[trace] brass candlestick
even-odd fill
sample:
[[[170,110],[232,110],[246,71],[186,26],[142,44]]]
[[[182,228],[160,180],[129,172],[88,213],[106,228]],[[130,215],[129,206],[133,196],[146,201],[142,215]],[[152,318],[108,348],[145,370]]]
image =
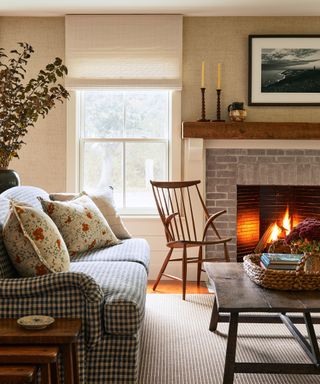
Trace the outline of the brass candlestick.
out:
[[[197,120],[200,122],[208,122],[211,120],[206,119],[205,102],[205,93],[206,89],[205,87],[201,87],[201,107],[202,105],[201,112],[201,119]]]
[[[216,89],[217,94],[217,98],[216,115],[216,120],[212,120],[212,121],[217,122],[223,122],[226,120],[221,119],[221,94],[222,90],[220,89]]]

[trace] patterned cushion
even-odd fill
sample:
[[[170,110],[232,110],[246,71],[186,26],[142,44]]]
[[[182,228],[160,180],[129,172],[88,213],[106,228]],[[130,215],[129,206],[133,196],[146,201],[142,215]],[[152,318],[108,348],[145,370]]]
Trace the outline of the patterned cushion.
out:
[[[17,273],[12,264],[4,244],[3,239],[3,225],[9,211],[9,200],[0,196],[0,278],[7,278],[12,277],[17,275]]]
[[[82,192],[88,195],[92,199],[108,222],[112,230],[118,239],[127,239],[131,238],[131,236],[125,227],[120,216],[117,212],[113,195],[113,189],[110,187],[105,190],[96,191],[88,192]],[[72,199],[80,195],[66,193],[50,193],[50,198],[55,201],[64,201]]]
[[[56,224],[60,231],[64,239],[70,254],[73,255],[78,252],[86,251],[107,246],[119,244],[119,240],[114,235],[107,222],[99,210],[93,202],[88,196],[84,195],[73,200],[65,202],[47,200],[40,198],[41,203],[43,208]]]
[[[133,239],[123,240],[122,244],[120,244],[114,247],[105,248],[87,252],[80,253],[76,255],[72,258],[72,262],[76,262],[83,261],[87,262],[98,261],[121,261],[136,262],[142,264],[147,270],[149,266],[150,253],[149,246],[146,240],[141,238],[131,238]]]
[[[143,320],[146,294],[147,276],[146,270],[141,264],[128,262],[72,262],[69,269],[75,272],[82,272],[92,277],[100,286],[104,292],[105,299],[104,308],[104,325],[107,333],[121,335],[130,335],[136,333],[139,329]]]
[[[65,244],[57,228],[51,219],[41,210],[31,207],[21,205],[11,202],[11,210],[3,229],[3,237],[6,248],[13,264],[21,276],[29,277],[42,275],[47,273],[62,272],[68,271],[70,262],[68,252]]]
[[[18,275],[12,264],[4,245],[3,240],[2,233],[2,229],[5,221],[10,209],[9,199],[13,199],[17,201],[26,203],[35,207],[42,209],[39,201],[36,196],[41,196],[48,199],[48,194],[43,190],[39,188],[30,186],[20,186],[11,188],[1,193],[0,198],[0,277],[3,278],[13,277]]]
[[[116,236],[120,239],[128,239],[132,237],[125,227],[120,216],[117,212],[115,203],[113,195],[113,189],[110,187],[105,190],[99,191],[93,191],[88,194],[92,199],[98,207],[108,222]]]

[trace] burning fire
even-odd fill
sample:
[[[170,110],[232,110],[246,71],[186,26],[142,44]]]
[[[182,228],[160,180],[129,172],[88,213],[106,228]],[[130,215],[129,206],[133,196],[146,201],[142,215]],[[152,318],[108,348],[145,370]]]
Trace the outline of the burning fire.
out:
[[[276,224],[278,223],[274,223],[272,229],[270,237],[268,243],[273,242],[277,240],[278,240],[278,239],[282,232],[281,228]]]
[[[280,226],[275,222],[272,227],[270,237],[268,243],[273,242],[279,239],[279,238],[289,234],[291,230],[291,218],[289,215],[289,208],[288,205],[283,218],[281,226]]]

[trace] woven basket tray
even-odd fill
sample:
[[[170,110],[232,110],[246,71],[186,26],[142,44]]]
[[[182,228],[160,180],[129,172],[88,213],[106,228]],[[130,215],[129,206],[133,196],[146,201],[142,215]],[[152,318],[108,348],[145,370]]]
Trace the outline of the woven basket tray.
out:
[[[274,270],[270,269],[265,269],[260,266],[260,260],[261,254],[252,254],[244,257],[243,266],[250,279],[257,284],[266,288],[280,290],[320,290],[320,271],[314,272],[304,272],[305,257],[303,257],[300,263],[295,271]]]

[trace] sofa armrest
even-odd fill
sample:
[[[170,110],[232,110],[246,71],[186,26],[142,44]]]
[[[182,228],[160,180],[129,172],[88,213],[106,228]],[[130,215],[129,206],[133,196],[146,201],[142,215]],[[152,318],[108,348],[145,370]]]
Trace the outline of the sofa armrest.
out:
[[[83,292],[85,299],[89,301],[101,301],[103,298],[103,291],[93,278],[83,273],[65,272],[60,273],[54,273],[36,277],[22,278],[12,278],[0,279],[0,297],[26,297],[42,295],[51,291],[52,292],[70,287],[76,287]]]
[[[94,279],[84,273],[62,272],[63,273],[50,274],[42,276],[29,278],[10,278],[0,279],[0,318],[17,318],[22,316],[39,314],[56,317],[73,318],[81,318],[82,322],[82,331],[84,335],[85,341],[88,347],[93,346],[102,337],[103,329],[103,322],[101,314],[104,300],[103,292],[100,286],[96,283]]]

